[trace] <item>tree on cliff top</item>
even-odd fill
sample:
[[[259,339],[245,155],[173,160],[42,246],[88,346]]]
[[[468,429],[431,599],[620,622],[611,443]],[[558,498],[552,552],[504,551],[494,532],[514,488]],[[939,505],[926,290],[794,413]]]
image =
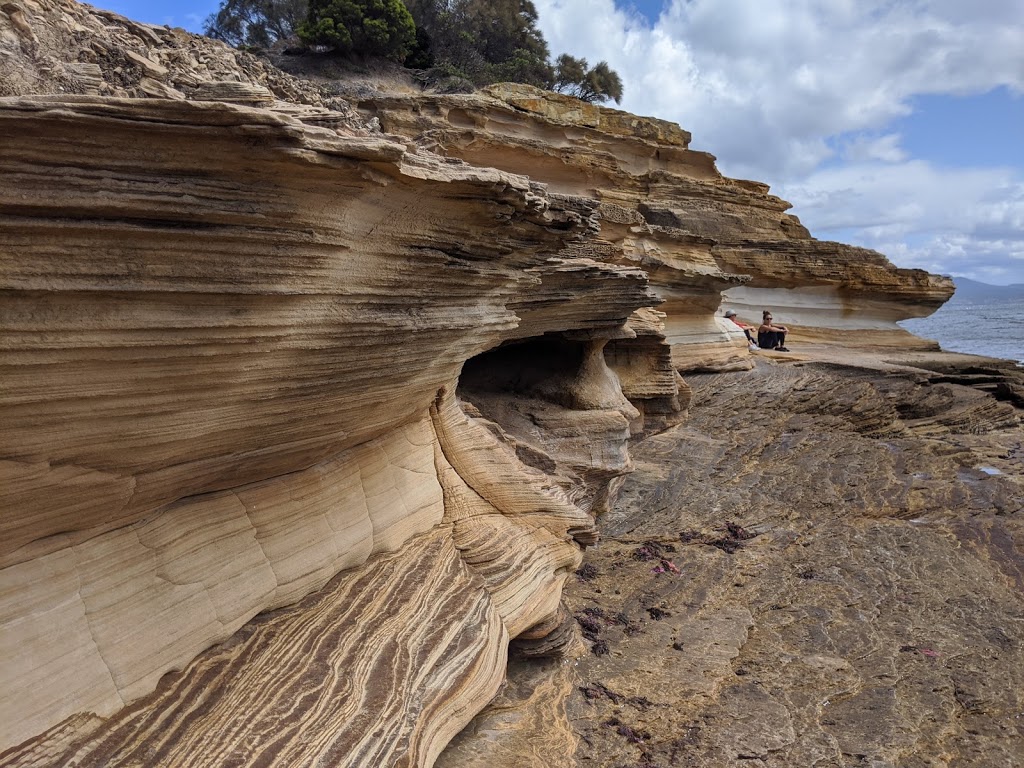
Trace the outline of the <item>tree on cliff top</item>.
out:
[[[204,34],[236,47],[245,46],[264,47],[293,35],[307,14],[307,0],[223,0],[218,11],[205,19]]]
[[[466,88],[502,81],[519,82],[558,90],[593,103],[610,99],[619,102],[622,96],[622,79],[603,61],[591,69],[585,60],[562,54],[552,66],[548,46],[538,27],[538,13],[532,0],[319,0],[222,0],[221,9],[206,20],[206,34],[231,44],[264,47],[298,32],[306,44],[327,46],[340,52],[373,55],[405,60],[406,65],[428,71],[428,81],[459,80]]]
[[[547,44],[537,26],[537,12],[532,0],[406,0],[415,21],[429,45],[429,57],[440,70],[458,74],[478,85],[505,80],[528,83],[541,87],[550,87],[553,75]]]
[[[554,89],[589,102],[613,100],[618,104],[621,100],[623,91],[622,78],[603,60],[592,68],[588,68],[588,61],[582,57],[578,59],[563,53],[558,59],[555,68]]]
[[[431,61],[438,70],[460,75],[478,86],[505,80],[530,84],[543,88],[553,88],[590,102],[621,101],[623,90],[621,78],[604,60],[591,69],[585,60],[562,54],[554,66],[550,63],[548,46],[537,25],[538,13],[532,0],[406,0],[423,40],[429,42],[428,56],[417,57],[423,62]]]
[[[299,36],[304,42],[314,45],[326,45],[340,52],[379,56],[403,61],[413,45],[416,37],[416,28],[412,17],[402,0],[310,0],[307,21],[299,27]]]

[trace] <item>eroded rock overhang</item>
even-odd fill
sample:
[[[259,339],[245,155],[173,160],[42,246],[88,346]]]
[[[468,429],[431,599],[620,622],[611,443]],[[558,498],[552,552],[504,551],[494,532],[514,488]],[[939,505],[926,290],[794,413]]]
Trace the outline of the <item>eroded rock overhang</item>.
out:
[[[0,233],[4,444],[0,462],[0,621],[3,742],[1,763],[25,765],[235,762],[429,765],[442,746],[497,690],[510,638],[526,653],[556,653],[574,642],[558,593],[630,463],[626,439],[679,421],[689,392],[674,369],[749,366],[741,341],[715,318],[723,290],[736,305],[800,308],[814,328],[860,327],[937,307],[950,286],[927,275],[909,279],[881,258],[813,240],[764,184],[724,179],[678,126],[515,86],[473,96],[380,98],[362,106],[388,133],[363,126],[347,105],[244,54],[183,32],[141,25],[73,3],[4,4],[3,73],[14,94],[47,90],[161,97],[162,101],[60,96],[5,100],[0,107]]]
[[[432,150],[475,163],[521,172],[549,185],[551,190],[597,201],[600,232],[591,244],[606,262],[635,264],[647,272],[665,315],[666,332],[679,370],[724,370],[750,367],[743,335],[720,317],[723,303],[748,322],[760,324],[761,308],[772,308],[805,341],[835,339],[854,331],[859,343],[915,345],[923,343],[895,325],[898,320],[929,314],[952,295],[952,281],[918,270],[898,269],[878,252],[814,239],[796,217],[786,213],[791,204],[770,194],[767,184],[722,177],[712,155],[689,149],[690,136],[672,123],[581,103],[576,99],[519,85],[501,84],[472,95],[400,95],[370,99],[358,105],[364,115],[376,117],[387,131],[407,137]]]
[[[560,586],[594,536],[593,520],[630,464],[624,447],[631,434],[677,420],[683,408],[648,279],[635,265],[598,261],[586,244],[597,228],[593,202],[554,194],[523,176],[441,159],[387,137],[345,134],[266,109],[206,102],[39,97],[0,100],[0,224],[4,440],[0,466],[0,555],[4,745],[7,764],[126,764],[158,754],[162,764],[264,759],[285,766],[328,755],[335,764],[427,764],[501,684],[508,641],[518,636],[525,652],[554,653],[574,643],[571,619],[559,608]],[[540,440],[517,439],[455,396],[465,363],[539,343],[576,349],[555,367],[573,393],[547,413]],[[202,717],[188,716],[200,696]]]

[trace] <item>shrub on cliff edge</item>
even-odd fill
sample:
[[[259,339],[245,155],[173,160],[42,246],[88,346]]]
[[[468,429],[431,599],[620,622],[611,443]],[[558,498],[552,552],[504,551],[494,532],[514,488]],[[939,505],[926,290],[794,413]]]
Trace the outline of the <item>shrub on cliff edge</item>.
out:
[[[623,94],[623,86],[620,76],[603,60],[590,69],[586,58],[575,58],[567,54],[563,54],[558,57],[555,68],[554,89],[558,91],[592,103],[611,99],[619,104]]]

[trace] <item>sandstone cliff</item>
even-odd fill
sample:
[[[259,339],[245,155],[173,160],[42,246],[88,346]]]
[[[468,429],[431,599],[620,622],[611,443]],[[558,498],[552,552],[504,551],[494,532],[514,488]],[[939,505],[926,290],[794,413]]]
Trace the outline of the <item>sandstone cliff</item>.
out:
[[[550,190],[597,200],[601,230],[588,245],[609,262],[638,265],[648,274],[666,315],[666,332],[679,370],[748,367],[751,361],[729,325],[715,319],[715,310],[724,302],[750,323],[759,324],[761,307],[769,307],[798,327],[801,340],[837,339],[854,330],[859,342],[916,347],[920,342],[897,327],[895,321],[930,313],[953,294],[952,282],[920,271],[894,268],[880,253],[841,244],[814,240],[796,218],[786,213],[789,204],[770,194],[766,184],[725,178],[718,173],[711,155],[689,149],[690,135],[673,124],[582,103],[576,99],[523,86],[505,84],[485,89],[484,94],[444,96],[402,95],[357,103],[361,113],[378,118],[385,130],[409,137],[422,146],[472,163],[521,172],[546,183]]]
[[[893,321],[932,310],[952,293],[948,279],[892,267],[881,255],[813,239],[762,184],[724,179],[678,126],[519,87],[498,87],[470,96],[391,95],[350,103],[242,53],[184,32],[142,25],[68,0],[22,0],[0,4],[0,297],[3,441],[0,445],[0,765],[432,765],[446,745],[500,690],[511,641],[522,658],[586,652],[561,590],[597,537],[595,521],[623,514],[615,499],[644,439],[683,423],[693,394],[678,371],[750,369],[753,357],[717,315],[723,297],[739,310],[769,303],[810,341],[852,329],[880,345],[912,341]],[[1020,423],[1011,406],[996,406],[976,423],[1012,430]]]

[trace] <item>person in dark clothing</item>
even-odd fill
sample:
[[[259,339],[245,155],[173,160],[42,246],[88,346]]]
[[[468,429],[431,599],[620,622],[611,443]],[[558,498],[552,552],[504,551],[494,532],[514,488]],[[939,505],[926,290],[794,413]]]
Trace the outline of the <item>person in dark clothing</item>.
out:
[[[773,324],[773,319],[770,311],[766,310],[763,313],[763,320],[762,324],[758,329],[758,346],[762,349],[766,349],[785,352],[790,351],[785,346],[785,337],[788,332],[788,327]]]

